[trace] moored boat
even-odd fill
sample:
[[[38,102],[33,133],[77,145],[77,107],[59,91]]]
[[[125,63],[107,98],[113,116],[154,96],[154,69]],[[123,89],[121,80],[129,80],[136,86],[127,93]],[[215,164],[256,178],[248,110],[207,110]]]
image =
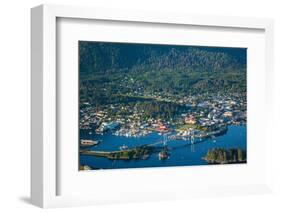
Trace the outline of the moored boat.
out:
[[[87,139],[82,139],[80,142],[80,146],[85,147],[93,146],[98,145],[100,141],[89,140]]]
[[[166,160],[169,156],[169,154],[166,148],[165,148],[161,151],[160,151],[158,155],[160,161],[161,160]]]

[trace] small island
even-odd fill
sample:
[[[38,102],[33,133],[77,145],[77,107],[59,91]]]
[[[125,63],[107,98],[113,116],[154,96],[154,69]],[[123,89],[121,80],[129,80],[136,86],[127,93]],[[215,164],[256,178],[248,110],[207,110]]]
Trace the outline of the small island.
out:
[[[208,150],[208,151],[205,157],[202,158],[210,164],[222,164],[241,163],[246,163],[246,151],[239,148],[223,149],[225,148],[215,148]]]
[[[130,149],[126,149],[118,151],[112,151],[110,152],[102,151],[84,150],[80,150],[80,153],[84,155],[87,155],[101,157],[105,157],[111,160],[127,160],[138,159],[145,160],[149,158],[151,153],[155,148],[150,146],[139,146]]]

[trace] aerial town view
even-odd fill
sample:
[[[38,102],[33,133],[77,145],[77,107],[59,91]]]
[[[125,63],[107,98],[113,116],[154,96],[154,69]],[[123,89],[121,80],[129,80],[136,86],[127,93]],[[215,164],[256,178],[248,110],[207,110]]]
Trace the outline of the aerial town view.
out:
[[[79,170],[90,170],[132,168],[231,164],[247,163],[247,132],[246,128],[247,118],[247,48],[242,48],[149,44],[79,41]]]

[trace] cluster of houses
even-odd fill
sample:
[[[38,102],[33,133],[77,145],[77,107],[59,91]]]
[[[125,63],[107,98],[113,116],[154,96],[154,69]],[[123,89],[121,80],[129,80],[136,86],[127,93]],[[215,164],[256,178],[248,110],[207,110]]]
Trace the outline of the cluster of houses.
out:
[[[138,112],[132,107],[126,106],[122,106],[122,110],[128,111],[130,115],[126,117],[111,117],[105,108],[102,110],[97,110],[89,105],[85,104],[83,106],[80,110],[80,124],[79,122],[80,129],[94,130],[99,134],[109,131],[118,136],[137,137],[147,135],[154,131],[158,132],[160,134],[176,129],[176,125],[183,124],[188,124],[192,130],[192,126],[209,127],[222,124],[227,125],[242,125],[246,123],[246,97],[239,95],[220,95],[216,96],[211,96],[207,98],[201,96],[197,97],[192,96],[189,98],[185,97],[180,100],[181,104],[186,105],[188,109],[186,113],[181,114],[181,116],[177,117],[177,122],[171,123],[173,122],[150,118],[146,120],[143,117],[143,112]],[[115,110],[119,110],[118,106],[114,106]],[[176,103],[180,103],[178,99]]]
[[[154,131],[156,131],[160,133],[164,133],[169,131],[169,129],[167,125],[163,124],[160,120],[154,119],[149,119],[146,123],[134,122],[130,124],[132,125],[124,125],[118,129],[112,134],[114,134],[118,136],[135,137],[137,137],[144,136],[153,132]]]

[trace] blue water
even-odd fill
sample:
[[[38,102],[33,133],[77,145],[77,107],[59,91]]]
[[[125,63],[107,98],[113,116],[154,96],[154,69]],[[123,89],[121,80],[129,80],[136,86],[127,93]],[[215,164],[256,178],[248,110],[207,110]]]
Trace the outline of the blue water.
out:
[[[175,166],[207,165],[207,163],[202,159],[210,148],[239,148],[246,150],[246,126],[229,126],[226,134],[212,139],[202,140],[192,146],[189,141],[177,140],[168,142],[169,158],[165,160],[159,160],[158,153],[152,153],[150,157],[146,160],[112,160],[102,157],[80,155],[80,165],[87,165],[94,168],[112,169],[121,168],[131,168],[152,167]],[[81,133],[79,138],[83,139],[102,140],[97,146],[91,148],[92,150],[109,151],[114,151],[119,150],[119,147],[125,144],[130,148],[139,145],[152,143],[163,139],[163,136],[153,133],[146,136],[137,138],[129,137],[115,136],[111,134],[98,135],[94,134],[90,135],[87,133]]]

